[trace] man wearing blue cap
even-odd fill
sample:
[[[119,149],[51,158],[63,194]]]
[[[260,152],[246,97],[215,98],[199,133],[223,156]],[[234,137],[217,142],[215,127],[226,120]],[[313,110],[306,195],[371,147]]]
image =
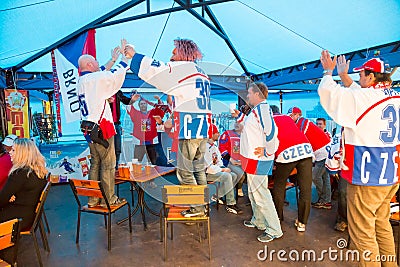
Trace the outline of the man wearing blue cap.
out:
[[[341,175],[349,183],[347,187],[347,204],[349,233],[352,241],[360,253],[360,266],[396,266],[395,247],[392,229],[389,221],[390,201],[398,189],[400,137],[399,133],[400,99],[400,94],[391,88],[391,71],[389,65],[380,58],[373,58],[352,71],[359,72],[359,85],[353,81],[348,74],[350,62],[342,56],[331,58],[328,51],[322,51],[321,60],[324,75],[318,89],[321,104],[333,120],[344,127],[344,147],[343,151],[344,159]],[[332,73],[337,64],[338,73],[343,83],[347,88],[341,86],[333,80]]]

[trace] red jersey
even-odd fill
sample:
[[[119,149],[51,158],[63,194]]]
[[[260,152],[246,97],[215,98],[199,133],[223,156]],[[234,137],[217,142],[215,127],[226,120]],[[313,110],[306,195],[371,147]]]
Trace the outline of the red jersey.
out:
[[[234,131],[232,130],[226,130],[221,136],[219,140],[219,149],[223,157],[227,154],[229,154],[232,159],[236,160],[240,160],[240,135]]]
[[[157,115],[163,118],[165,113],[162,109],[157,108],[153,108],[153,109],[145,113],[135,109],[132,105],[131,107],[127,107],[127,111],[134,125],[132,134],[134,138],[134,143],[141,145],[156,144],[158,143],[157,126],[155,119],[152,117]]]
[[[330,143],[330,138],[316,125],[312,122],[305,118],[302,117],[297,120],[296,124],[299,128],[306,136],[312,146],[314,152],[320,149],[325,147],[326,145]]]

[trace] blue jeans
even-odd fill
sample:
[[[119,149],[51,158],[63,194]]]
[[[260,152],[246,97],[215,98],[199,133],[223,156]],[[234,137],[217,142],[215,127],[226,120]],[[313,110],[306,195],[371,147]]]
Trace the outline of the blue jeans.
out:
[[[115,169],[119,168],[118,167],[119,162],[120,158],[120,155],[122,151],[121,148],[122,141],[121,140],[122,133],[122,129],[121,125],[117,124],[113,124],[115,125],[116,133],[116,134],[114,137],[115,155],[116,157],[116,162]]]
[[[237,185],[237,188],[240,189],[242,188],[244,179],[245,179],[244,172],[241,166],[239,165],[234,165],[230,163],[229,162],[228,168],[230,168],[232,172],[236,174],[237,175],[237,179],[234,181],[234,185],[238,184]]]
[[[107,139],[109,146],[107,149],[103,145],[95,143],[89,143],[90,154],[91,156],[90,162],[91,164],[89,174],[89,180],[101,181],[103,187],[107,198],[110,204],[117,200],[118,197],[116,196],[114,191],[115,187],[115,162],[114,137]],[[92,197],[89,197],[88,205],[96,205],[100,199]]]
[[[220,182],[219,192],[218,193],[219,197],[226,195],[226,204],[228,205],[232,205],[236,204],[236,202],[234,192],[234,183],[237,179],[237,175],[235,173],[231,172],[219,172],[215,174],[207,174],[207,181],[213,182],[217,181]]]
[[[253,214],[251,221],[251,223],[259,229],[266,229],[265,232],[273,236],[280,236],[283,234],[278,216],[272,198],[270,191],[268,188],[268,175],[257,175],[247,174],[248,188],[248,193],[252,208]]]
[[[315,161],[315,165],[312,170],[312,175],[313,181],[316,187],[319,199],[318,201],[324,203],[330,203],[331,201],[331,189],[330,178],[327,171],[326,170],[325,163],[325,159],[320,161]]]

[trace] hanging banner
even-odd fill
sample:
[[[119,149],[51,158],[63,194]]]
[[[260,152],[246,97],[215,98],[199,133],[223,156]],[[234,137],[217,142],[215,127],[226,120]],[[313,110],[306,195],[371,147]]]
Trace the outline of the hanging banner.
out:
[[[28,93],[26,90],[4,89],[6,105],[6,111],[8,127],[9,134],[14,134],[21,138],[29,138],[30,136],[29,122],[28,103]]]
[[[79,36],[73,40],[67,43],[54,51],[55,61],[59,87],[62,99],[66,121],[69,122],[80,120],[80,108],[77,89],[77,84],[79,76],[78,67],[78,59],[83,54],[90,54],[96,58],[95,41],[95,30],[89,30],[89,31]]]
[[[57,124],[58,136],[61,137],[62,135],[61,117],[60,98],[60,94],[59,83],[57,74],[55,58],[54,51],[53,49],[51,53],[52,64],[53,80],[54,94],[54,98],[56,106],[56,114]]]

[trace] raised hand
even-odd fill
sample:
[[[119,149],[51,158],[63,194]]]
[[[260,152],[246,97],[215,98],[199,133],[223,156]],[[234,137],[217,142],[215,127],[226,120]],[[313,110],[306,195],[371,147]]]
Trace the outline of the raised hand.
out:
[[[265,150],[265,148],[263,147],[257,147],[256,149],[255,147],[254,154],[260,158],[263,156],[264,156]]]
[[[337,71],[339,75],[343,74],[347,74],[349,69],[350,64],[350,60],[345,61],[347,60],[346,59],[344,55],[342,55],[337,58]]]
[[[121,54],[125,54],[124,53],[127,43],[127,41],[124,37],[122,40],[121,38],[121,43],[120,52]]]
[[[327,50],[323,50],[321,54],[320,60],[324,70],[331,70],[333,71],[336,65],[337,58],[336,54],[332,59],[328,51]]]
[[[118,47],[115,47],[115,48],[111,50],[111,57],[113,62],[115,62],[118,58],[121,52],[120,51],[120,47],[116,46]]]
[[[137,101],[140,97],[140,94],[133,94],[131,98],[133,101]]]

